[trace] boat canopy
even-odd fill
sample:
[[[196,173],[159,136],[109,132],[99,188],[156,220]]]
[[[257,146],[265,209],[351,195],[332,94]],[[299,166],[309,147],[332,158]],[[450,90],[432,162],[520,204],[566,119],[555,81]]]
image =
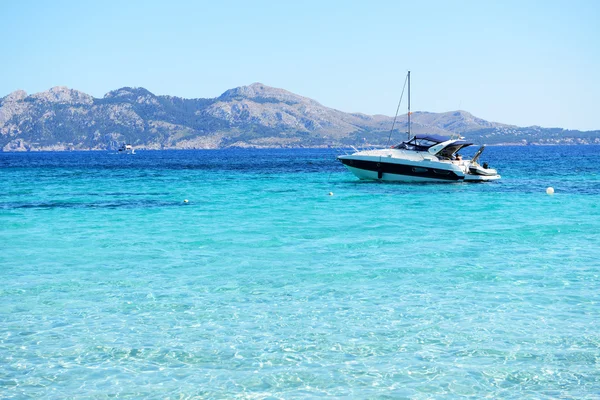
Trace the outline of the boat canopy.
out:
[[[418,134],[420,135],[415,135],[414,138],[419,139],[421,139],[431,141],[438,143],[441,143],[447,141],[452,140],[450,137],[441,135],[425,134]],[[456,145],[462,145],[462,147],[465,147],[474,144],[463,140],[457,139],[451,144]]]
[[[423,139],[439,143],[450,140],[450,137],[440,135],[426,134],[418,134],[413,137],[416,139]]]
[[[393,148],[400,149],[405,149],[419,151],[427,151],[431,147],[443,142],[451,141],[452,139],[449,137],[441,135],[427,134],[418,134],[409,140],[410,141],[403,142]],[[457,139],[447,145],[454,149],[451,154],[460,149],[474,144],[463,140]]]

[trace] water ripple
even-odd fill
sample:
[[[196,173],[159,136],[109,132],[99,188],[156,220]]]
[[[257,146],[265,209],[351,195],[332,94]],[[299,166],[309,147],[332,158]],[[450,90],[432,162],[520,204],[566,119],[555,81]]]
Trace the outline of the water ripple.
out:
[[[489,185],[392,185],[359,182],[338,164],[329,150],[141,153],[132,158],[93,153],[0,155],[0,263],[3,280],[0,290],[0,392],[2,398],[291,398],[337,397],[346,398],[596,398],[600,390],[600,217],[598,179],[592,162],[597,148],[489,148],[486,157],[503,172],[503,181]],[[580,171],[562,168],[582,159]],[[556,187],[555,196],[545,195],[546,186]]]

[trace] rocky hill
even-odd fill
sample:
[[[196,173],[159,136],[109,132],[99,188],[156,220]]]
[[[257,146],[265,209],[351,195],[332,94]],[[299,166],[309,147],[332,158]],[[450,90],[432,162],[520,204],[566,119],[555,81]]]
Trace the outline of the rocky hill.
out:
[[[122,143],[131,143],[136,149],[208,149],[232,147],[316,147],[361,145],[367,143],[377,145],[386,144],[394,118],[380,115],[373,116],[357,113],[346,113],[321,105],[317,101],[259,83],[228,90],[218,97],[211,99],[187,99],[170,96],[157,96],[145,89],[127,87],[109,92],[102,98],[95,98],[82,92],[64,87],[55,87],[45,92],[28,95],[23,91],[16,91],[0,99],[0,148],[4,151],[25,151],[98,150],[115,149]],[[582,132],[552,128],[530,127],[524,128],[482,120],[464,111],[442,113],[415,112],[411,115],[413,133],[461,134],[478,143],[496,144],[507,143],[600,143],[600,131]],[[405,115],[398,118],[392,137],[393,142],[405,139],[407,127]]]

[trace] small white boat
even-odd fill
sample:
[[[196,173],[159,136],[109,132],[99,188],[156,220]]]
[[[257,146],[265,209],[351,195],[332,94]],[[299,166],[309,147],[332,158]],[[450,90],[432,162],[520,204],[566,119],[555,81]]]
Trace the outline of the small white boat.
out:
[[[131,144],[123,144],[118,148],[118,152],[124,154],[135,154],[135,150],[133,148]]]
[[[497,171],[488,167],[487,163],[479,165],[478,160],[486,146],[482,146],[471,160],[464,159],[458,154],[460,150],[474,144],[464,140],[460,137],[454,138],[438,135],[431,135],[423,134],[411,136],[410,131],[410,72],[408,72],[408,140],[390,148],[360,151],[336,157],[355,175],[361,180],[374,180],[398,182],[454,182],[458,181],[479,182],[497,180],[501,178]]]

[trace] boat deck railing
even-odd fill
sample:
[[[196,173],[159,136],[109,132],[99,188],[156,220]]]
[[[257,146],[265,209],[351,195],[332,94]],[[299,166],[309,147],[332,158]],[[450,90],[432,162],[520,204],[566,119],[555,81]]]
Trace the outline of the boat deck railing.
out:
[[[349,146],[351,147],[337,147],[335,148],[336,152],[341,153],[343,153],[343,155],[350,155],[357,152],[373,150],[379,150],[387,148],[386,146],[382,145],[367,145],[356,147],[352,145]]]

